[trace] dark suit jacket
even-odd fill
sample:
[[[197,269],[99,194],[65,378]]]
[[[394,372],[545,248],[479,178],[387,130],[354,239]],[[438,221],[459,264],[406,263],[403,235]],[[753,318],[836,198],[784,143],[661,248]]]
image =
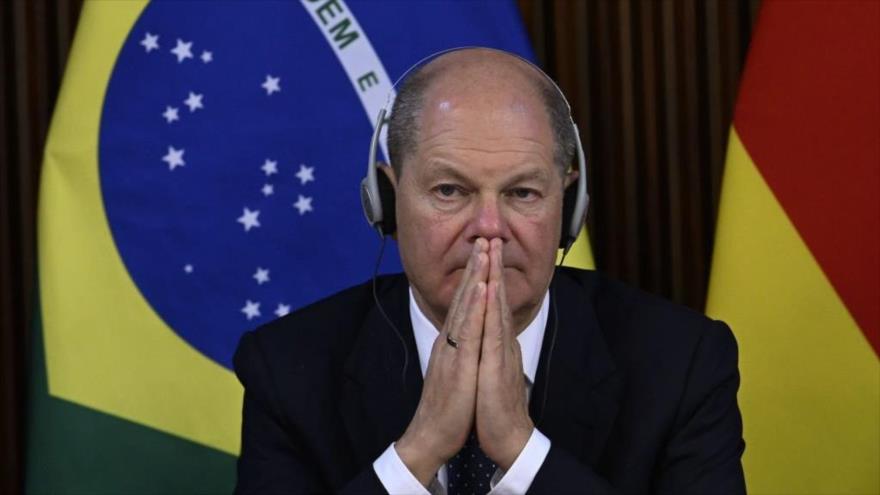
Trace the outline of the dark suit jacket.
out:
[[[736,399],[739,382],[736,343],[729,328],[702,315],[612,281],[594,272],[560,269],[551,285],[551,302],[555,297],[559,321],[551,308],[529,410],[538,428],[553,444],[531,486],[530,493],[745,493],[740,457],[744,449],[741,418]],[[422,380],[410,319],[406,278],[398,275],[378,279],[378,296],[385,311],[403,335],[409,356],[405,357],[401,341],[377,309],[369,283],[351,288],[242,336],[234,361],[236,373],[245,387],[241,456],[238,465],[238,493],[291,493],[312,492],[385,493],[371,463],[404,432],[419,402]],[[549,355],[554,326],[557,334],[552,359]]]

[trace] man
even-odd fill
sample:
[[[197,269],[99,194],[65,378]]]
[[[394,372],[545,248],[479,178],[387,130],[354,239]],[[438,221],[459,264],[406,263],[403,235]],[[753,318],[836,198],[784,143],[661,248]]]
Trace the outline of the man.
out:
[[[392,167],[383,167],[394,188],[399,249],[406,276],[380,278],[375,301],[370,283],[352,288],[243,336],[234,362],[246,390],[238,489],[241,493],[299,492],[496,493],[745,493],[740,457],[744,448],[737,396],[736,344],[727,326],[586,271],[553,268],[560,237],[564,189],[578,177],[570,168],[574,148],[564,100],[541,72],[519,58],[493,50],[467,49],[442,55],[414,72],[402,87],[390,119],[389,144]],[[418,356],[420,369],[409,364],[409,355]]]

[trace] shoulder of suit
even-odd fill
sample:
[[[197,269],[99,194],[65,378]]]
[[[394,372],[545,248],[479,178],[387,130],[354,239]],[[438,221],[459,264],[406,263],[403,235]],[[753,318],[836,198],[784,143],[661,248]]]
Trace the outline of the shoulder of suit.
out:
[[[596,271],[566,269],[561,272],[584,291],[584,295],[591,303],[599,326],[605,340],[612,349],[626,349],[626,354],[655,354],[659,349],[673,356],[690,354],[703,338],[708,337],[713,340],[732,340],[732,333],[724,323],[713,320],[703,314],[692,309],[622,283]]]
[[[308,355],[320,355],[328,353],[343,353],[354,341],[366,317],[375,307],[372,280],[346,289],[297,310],[283,317],[266,324],[248,333],[248,337],[258,341],[260,348],[269,353],[281,352],[287,358]],[[404,290],[409,285],[402,274],[377,277],[376,285],[379,297]]]

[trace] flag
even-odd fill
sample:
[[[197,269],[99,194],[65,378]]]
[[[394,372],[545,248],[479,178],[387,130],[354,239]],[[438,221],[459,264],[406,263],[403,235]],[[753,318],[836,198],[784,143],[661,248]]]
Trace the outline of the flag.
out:
[[[727,154],[707,309],[708,315],[729,322],[739,342],[742,381],[739,398],[744,420],[745,453],[744,466],[750,493],[880,493],[880,232],[880,3],[842,0],[838,2],[765,2],[762,6],[741,83]]]
[[[368,148],[377,113],[394,96],[393,82],[426,54],[467,44],[495,47],[533,58],[514,1],[424,2],[305,0],[298,2],[85,2],[45,148],[38,217],[40,311],[36,321],[27,454],[27,491],[33,493],[215,493],[231,491],[239,444],[242,392],[230,366],[241,333],[371,277],[381,244],[363,217],[357,188],[366,171]],[[382,273],[401,269],[393,243],[381,263]]]

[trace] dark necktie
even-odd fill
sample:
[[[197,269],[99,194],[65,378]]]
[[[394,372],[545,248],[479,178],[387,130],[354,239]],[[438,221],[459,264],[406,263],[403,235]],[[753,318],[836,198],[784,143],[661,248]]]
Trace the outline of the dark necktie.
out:
[[[480,448],[474,431],[472,431],[463,448],[452,458],[447,463],[448,484],[447,495],[484,495],[490,491],[490,481],[497,468],[496,464],[490,460]]]

